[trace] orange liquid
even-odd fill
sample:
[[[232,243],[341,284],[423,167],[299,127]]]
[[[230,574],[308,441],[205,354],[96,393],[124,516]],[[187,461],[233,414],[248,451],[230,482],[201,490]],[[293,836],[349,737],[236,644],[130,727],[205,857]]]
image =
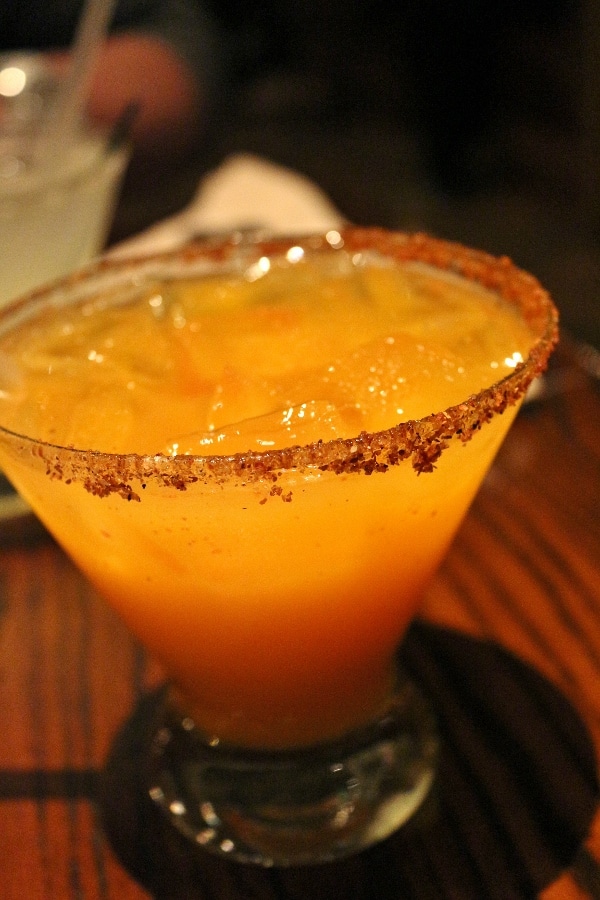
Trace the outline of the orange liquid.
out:
[[[48,479],[44,464],[1,448],[0,463],[56,536],[144,644],[165,664],[196,722],[210,738],[245,746],[290,747],[332,738],[364,723],[385,706],[392,689],[394,652],[515,414],[514,408],[490,422],[470,443],[451,442],[432,474],[417,475],[408,462],[380,474],[336,474],[309,468],[281,474],[274,493],[272,482],[194,483],[185,492],[153,482],[135,486],[142,502],[128,503],[118,496],[96,497],[81,485]],[[224,454],[354,435],[448,407],[496,380],[527,352],[532,339],[514,312],[478,288],[413,267],[401,271],[377,267],[339,272],[304,263],[278,268],[251,282],[233,276],[151,287],[133,303],[105,310],[90,305],[83,317],[69,309],[6,339],[0,350],[15,360],[15,373],[0,410],[0,423],[40,439],[114,452]]]

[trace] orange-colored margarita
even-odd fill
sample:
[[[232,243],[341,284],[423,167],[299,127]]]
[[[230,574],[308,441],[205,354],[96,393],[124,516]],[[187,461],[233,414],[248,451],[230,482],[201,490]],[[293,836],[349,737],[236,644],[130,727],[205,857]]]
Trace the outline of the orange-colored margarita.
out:
[[[540,371],[548,351],[523,366],[543,330],[553,340],[548,308],[534,300],[541,288],[508,264],[417,238],[363,248],[365,234],[351,232],[318,241],[277,241],[258,247],[195,248],[155,265],[107,264],[89,282],[76,279],[0,337],[4,372],[0,404],[0,464],[60,542],[146,646],[162,661],[183,697],[184,706],[210,740],[250,747],[295,747],[337,737],[384,710],[393,687],[395,650],[512,420],[527,383]]]

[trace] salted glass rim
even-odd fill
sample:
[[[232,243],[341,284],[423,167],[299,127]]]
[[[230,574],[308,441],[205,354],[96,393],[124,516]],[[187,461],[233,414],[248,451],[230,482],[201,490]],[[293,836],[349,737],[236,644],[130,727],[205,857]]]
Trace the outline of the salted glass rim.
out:
[[[23,444],[45,461],[50,475],[84,481],[88,489],[100,494],[116,492],[128,497],[132,480],[156,479],[181,490],[198,481],[241,482],[275,479],[281,471],[315,469],[337,473],[361,472],[371,474],[410,459],[417,473],[430,472],[451,438],[466,442],[490,419],[521,399],[532,381],[543,372],[558,338],[558,313],[549,295],[536,278],[513,264],[511,260],[421,233],[394,232],[376,228],[350,227],[304,237],[250,237],[241,232],[202,241],[193,241],[178,249],[138,256],[107,256],[45,288],[34,290],[0,311],[0,334],[31,317],[39,308],[96,298],[102,289],[130,283],[136,293],[146,280],[169,277],[169,267],[176,266],[176,277],[217,273],[234,262],[242,273],[254,259],[282,257],[293,246],[310,253],[345,251],[353,254],[372,252],[396,262],[419,262],[476,282],[520,309],[533,334],[529,355],[498,381],[452,406],[417,419],[403,421],[387,429],[371,433],[364,431],[355,436],[261,451],[251,450],[234,454],[184,455],[117,453],[60,445],[27,436],[0,425],[0,434]]]

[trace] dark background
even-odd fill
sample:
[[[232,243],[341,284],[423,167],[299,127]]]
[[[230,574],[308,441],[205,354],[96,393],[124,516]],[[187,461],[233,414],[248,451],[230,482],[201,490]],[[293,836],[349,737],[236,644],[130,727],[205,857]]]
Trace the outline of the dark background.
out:
[[[534,272],[555,295],[565,325],[580,338],[600,345],[600,253],[600,9],[597,0],[414,0],[320,0],[254,0],[210,0],[223,34],[224,79],[202,144],[192,158],[173,171],[152,173],[151,201],[143,173],[129,179],[113,237],[119,239],[182,207],[190,199],[202,174],[232,153],[250,151],[302,172],[318,182],[348,219],[357,223],[427,231],[505,255]]]

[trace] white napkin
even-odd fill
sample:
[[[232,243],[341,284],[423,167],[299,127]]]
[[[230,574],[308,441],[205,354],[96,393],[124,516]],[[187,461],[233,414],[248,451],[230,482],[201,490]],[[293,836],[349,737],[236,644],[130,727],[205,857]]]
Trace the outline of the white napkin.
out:
[[[157,224],[113,249],[111,255],[141,254],[172,249],[201,234],[230,231],[240,228],[263,228],[273,234],[302,234],[324,232],[344,225],[344,218],[319,188],[307,178],[291,170],[250,154],[233,155],[202,180],[192,202],[181,212]]]

